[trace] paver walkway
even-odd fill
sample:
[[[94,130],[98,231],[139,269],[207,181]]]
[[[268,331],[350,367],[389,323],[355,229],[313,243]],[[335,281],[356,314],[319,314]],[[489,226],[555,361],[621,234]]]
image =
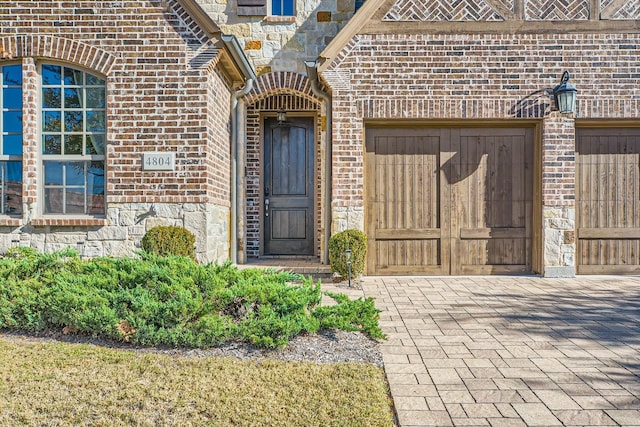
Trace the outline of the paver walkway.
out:
[[[388,337],[382,348],[386,371],[401,426],[462,425],[482,426],[625,425],[640,426],[640,277],[601,277],[584,276],[574,279],[548,279],[532,277],[364,278],[363,293],[374,298],[381,312],[381,324]]]

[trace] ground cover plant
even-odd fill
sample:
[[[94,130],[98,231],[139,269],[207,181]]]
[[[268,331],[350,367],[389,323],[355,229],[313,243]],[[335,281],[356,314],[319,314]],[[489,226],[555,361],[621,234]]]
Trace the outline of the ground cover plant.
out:
[[[91,345],[34,341],[0,335],[0,425],[52,425],[141,426],[176,425],[185,426],[230,425],[275,426],[299,425],[310,426],[393,426],[393,421],[383,369],[367,364],[319,364],[307,362],[243,361],[227,358],[191,358],[118,350]]]
[[[313,333],[324,328],[361,331],[373,338],[384,337],[378,325],[378,313],[371,299],[350,300],[344,296],[332,295],[338,304],[331,306],[319,306],[321,295],[320,285],[292,274],[254,269],[240,270],[230,265],[199,265],[190,257],[171,256],[163,257],[142,252],[139,258],[100,258],[82,261],[73,249],[44,255],[29,248],[17,248],[0,257],[0,328],[34,331],[59,330],[145,345],[166,345],[178,347],[210,347],[232,340],[238,340],[269,348],[285,346],[290,338],[303,333]]]

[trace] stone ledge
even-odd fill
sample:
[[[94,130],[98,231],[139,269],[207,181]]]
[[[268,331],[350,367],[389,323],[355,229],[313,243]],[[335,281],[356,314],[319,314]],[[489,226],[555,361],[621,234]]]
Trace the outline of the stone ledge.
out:
[[[294,16],[284,16],[270,15],[265,17],[263,21],[267,23],[283,23],[288,24],[297,22],[296,21],[296,17]]]

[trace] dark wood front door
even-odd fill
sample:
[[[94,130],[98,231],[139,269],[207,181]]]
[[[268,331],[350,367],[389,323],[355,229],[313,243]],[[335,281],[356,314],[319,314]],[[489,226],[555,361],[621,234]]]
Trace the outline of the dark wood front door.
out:
[[[264,255],[313,255],[314,251],[314,216],[313,212],[314,206],[313,168],[314,160],[314,126],[312,118],[293,117],[285,124],[279,125],[274,118],[265,118],[265,143],[264,224],[265,236]]]
[[[531,271],[532,248],[532,189],[533,129],[516,127],[492,128],[371,128],[366,132],[366,226],[369,243],[367,274],[495,274],[526,273]]]

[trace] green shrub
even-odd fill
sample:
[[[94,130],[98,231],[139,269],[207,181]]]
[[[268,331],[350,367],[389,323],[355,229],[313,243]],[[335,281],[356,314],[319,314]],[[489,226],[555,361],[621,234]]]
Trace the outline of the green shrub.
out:
[[[142,247],[144,251],[161,256],[166,256],[170,255],[183,256],[195,259],[195,236],[185,228],[176,226],[159,226],[149,229],[142,239]]]
[[[82,261],[76,252],[67,250],[43,255],[21,247],[0,257],[0,328],[39,331],[53,330],[95,336],[144,345],[164,345],[184,347],[208,347],[234,340],[246,342],[265,347],[281,347],[298,334],[313,333],[321,329],[359,330],[376,339],[381,336],[378,326],[378,313],[370,299],[351,301],[346,296],[330,294],[338,303],[331,307],[320,307],[321,296],[320,285],[291,273],[254,269],[239,270],[229,263],[222,265],[200,265],[190,258],[181,256],[162,257],[142,252],[140,258],[98,258]]]
[[[342,278],[348,278],[348,268],[345,251],[350,248],[352,252],[351,259],[351,271],[352,277],[356,277],[360,275],[364,272],[366,258],[367,242],[366,235],[361,231],[353,229],[349,229],[334,235],[330,238],[329,245],[329,261],[333,272],[337,272]]]
[[[369,337],[377,339],[386,337],[379,326],[379,310],[375,308],[374,301],[372,298],[350,300],[345,294],[337,294],[329,292],[325,292],[326,295],[334,299],[338,304],[330,306],[320,306],[315,308],[313,314],[320,322],[320,328],[325,329],[337,329],[351,331],[361,331],[366,333]]]

